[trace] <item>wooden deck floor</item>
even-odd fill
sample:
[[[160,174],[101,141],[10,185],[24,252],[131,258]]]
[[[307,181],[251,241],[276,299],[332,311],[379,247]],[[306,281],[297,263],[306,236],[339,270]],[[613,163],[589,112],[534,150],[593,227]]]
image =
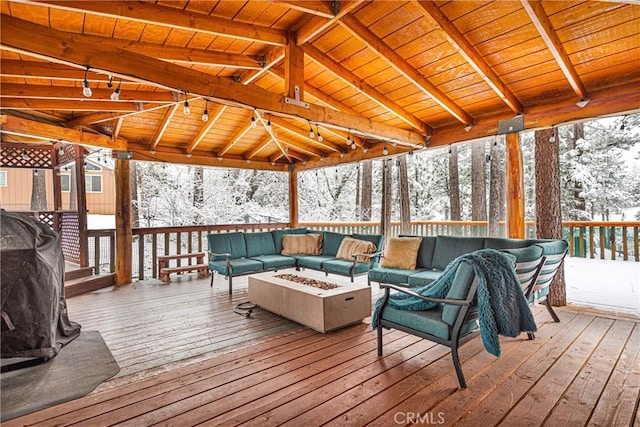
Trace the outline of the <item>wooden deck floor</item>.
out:
[[[448,349],[396,331],[385,333],[384,357],[377,358],[375,334],[366,323],[323,335],[258,308],[250,319],[233,313],[232,305],[247,300],[246,278],[238,278],[233,297],[227,296],[226,285],[220,277],[212,290],[207,281],[183,278],[168,285],[152,280],[113,290],[104,290],[68,299],[70,318],[82,324],[84,330],[99,330],[123,370],[88,396],[3,423],[4,427],[29,424],[53,426],[76,424],[93,426],[122,425],[140,426],[153,425],[177,426],[204,425],[379,426],[424,424],[482,426],[503,425],[630,426],[640,424],[640,323],[636,320],[568,309],[558,310],[562,323],[553,323],[544,309],[534,308],[539,330],[534,341],[528,341],[525,334],[515,339],[501,338],[502,356],[498,359],[485,352],[479,338],[468,342],[460,350],[469,389],[460,391]]]

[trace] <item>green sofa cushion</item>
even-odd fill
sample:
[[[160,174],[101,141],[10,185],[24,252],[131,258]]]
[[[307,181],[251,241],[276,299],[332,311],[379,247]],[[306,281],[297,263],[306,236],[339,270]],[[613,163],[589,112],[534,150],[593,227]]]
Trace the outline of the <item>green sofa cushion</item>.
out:
[[[234,276],[240,275],[252,272],[258,272],[263,271],[264,267],[262,262],[256,260],[244,258],[238,258],[230,261]],[[226,276],[228,276],[226,261],[217,260],[219,261],[209,261],[209,270],[216,271]]]
[[[277,254],[274,243],[272,232],[257,232],[255,233],[244,233],[244,236],[246,245],[247,257],[254,258],[261,255],[273,255]]]
[[[422,268],[431,269],[433,268],[432,263],[433,256],[437,239],[437,237],[433,236],[425,236],[403,235],[398,236],[401,237],[421,237],[422,239],[420,246],[418,251],[417,258],[416,268]]]
[[[348,261],[337,259],[323,262],[322,267],[322,271],[333,273],[340,274],[345,276],[350,274],[350,270],[353,265],[353,261]],[[359,274],[367,272],[369,269],[370,264],[368,263],[357,262],[353,274]]]
[[[446,236],[438,235],[436,243],[432,263],[432,268],[440,270],[444,270],[451,261],[462,255],[467,254],[480,249],[483,249],[484,245],[484,238],[462,237]]]
[[[543,255],[555,255],[564,253],[568,248],[568,244],[566,241],[562,240],[537,239],[530,242],[539,246],[543,249]]]
[[[525,239],[498,238],[493,237],[486,237],[484,244],[484,248],[498,249],[512,249],[528,247],[532,244],[531,240]]]
[[[430,310],[420,311],[399,310],[391,307],[385,307],[381,316],[385,320],[401,324],[415,330],[432,335],[447,341],[451,339],[451,333],[452,327],[442,320],[442,315],[443,309],[441,305]],[[461,337],[478,328],[476,311],[473,311],[463,326],[461,333]]]
[[[502,252],[513,255],[518,263],[529,262],[537,260],[541,258],[543,251],[540,247],[536,245],[526,247],[509,249],[501,249]]]
[[[468,294],[474,279],[475,279],[475,273],[472,267],[466,263],[461,263],[458,268],[454,277],[452,285],[446,297],[448,299],[455,299],[460,300],[466,298]],[[442,320],[453,327],[461,306],[453,305],[445,305],[442,311]]]
[[[282,236],[285,234],[303,234],[307,233],[307,228],[290,228],[288,229],[282,229],[272,230],[271,232],[273,239],[276,254],[280,254],[282,250]]]
[[[269,270],[292,267],[296,264],[296,259],[292,257],[281,255],[274,254],[272,255],[257,255],[250,258],[262,262],[264,266],[264,269]]]
[[[378,282],[382,283],[401,284],[408,284],[408,280],[411,275],[415,274],[421,270],[405,270],[390,268],[379,267],[375,267],[369,271],[369,277],[370,281]]]
[[[441,276],[442,271],[438,270],[424,270],[409,276],[408,281],[408,285],[411,287],[422,287],[427,285],[431,283]]]
[[[302,268],[308,268],[316,270],[322,270],[322,266],[324,262],[337,259],[333,256],[317,255],[306,255],[304,256],[298,256],[297,258],[298,266]]]
[[[208,240],[209,250],[214,253],[229,253],[232,259],[242,258],[247,256],[244,233],[240,232],[231,232],[227,233],[211,233],[207,235]],[[212,259],[215,260],[224,260],[225,256],[217,256]]]
[[[341,233],[337,233],[328,231],[325,230],[323,240],[323,248],[322,255],[325,256],[335,257],[338,251],[343,239],[346,235]]]

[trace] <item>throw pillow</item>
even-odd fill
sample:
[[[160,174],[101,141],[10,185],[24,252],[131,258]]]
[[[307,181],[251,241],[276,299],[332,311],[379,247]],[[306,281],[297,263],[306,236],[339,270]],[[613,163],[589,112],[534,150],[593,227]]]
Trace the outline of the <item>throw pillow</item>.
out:
[[[421,237],[400,237],[389,239],[387,247],[380,263],[380,267],[389,268],[394,268],[408,270],[415,270],[416,268],[418,250],[419,250],[422,239]]]
[[[322,253],[322,242],[323,234],[308,233],[310,234],[285,234],[282,238],[282,248],[281,255],[318,255]]]
[[[342,241],[336,255],[338,259],[353,261],[353,254],[369,254],[375,252],[377,248],[374,243],[349,237],[345,237]],[[360,256],[356,258],[358,262],[369,262],[369,258]]]

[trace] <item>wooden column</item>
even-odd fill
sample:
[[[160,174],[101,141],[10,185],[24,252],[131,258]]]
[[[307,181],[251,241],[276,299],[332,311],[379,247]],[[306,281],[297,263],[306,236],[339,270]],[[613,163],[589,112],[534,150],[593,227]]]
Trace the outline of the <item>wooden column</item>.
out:
[[[116,231],[116,240],[115,244],[116,248],[115,270],[116,278],[116,285],[122,285],[132,283],[132,229],[131,206],[130,173],[129,161],[122,159],[115,159],[115,165],[116,219],[115,223]]]
[[[77,205],[78,219],[79,239],[79,243],[80,267],[88,267],[88,246],[87,223],[86,183],[85,181],[84,154],[84,147],[77,145],[74,146],[75,160],[75,174]]]
[[[299,221],[298,218],[299,213],[298,210],[298,172],[290,168],[289,175],[289,192],[288,196],[289,200],[289,221],[290,227],[294,228],[298,226]]]
[[[58,151],[57,146],[52,146],[52,152],[51,156],[53,160],[53,200],[54,220],[54,228],[57,232],[61,232],[61,220],[59,211],[62,210],[62,197],[60,172],[60,156],[58,155]]]
[[[291,98],[296,98],[296,93],[295,88],[298,87],[298,94],[300,102],[304,99],[304,54],[303,49],[296,45],[294,40],[290,40],[286,47],[285,54],[285,95]]]
[[[383,159],[382,184],[381,212],[380,233],[384,235],[387,242],[390,237],[391,227],[391,208],[392,190],[391,163],[391,159]]]
[[[512,238],[524,238],[525,226],[524,188],[523,167],[523,160],[518,133],[506,134],[506,179],[507,183],[506,188],[507,193],[506,198],[506,209],[507,237]]]

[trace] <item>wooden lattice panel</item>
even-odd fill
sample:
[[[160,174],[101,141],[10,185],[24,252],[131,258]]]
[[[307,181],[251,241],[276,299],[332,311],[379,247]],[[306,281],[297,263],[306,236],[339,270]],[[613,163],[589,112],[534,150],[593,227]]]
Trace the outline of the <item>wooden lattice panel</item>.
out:
[[[48,211],[46,212],[39,212],[38,214],[38,218],[40,222],[47,225],[53,230],[57,232],[60,231],[55,229],[54,224],[54,219],[55,213],[53,212]]]
[[[0,147],[0,166],[10,168],[21,168],[44,169],[48,169],[52,168],[52,164],[51,151],[50,147],[41,148],[39,147],[22,147],[14,145],[4,144]]]
[[[56,152],[57,154],[57,160],[58,158],[57,164],[62,165],[67,164],[74,161],[75,157],[74,146],[69,144],[63,144],[58,147]]]
[[[62,228],[61,237],[61,243],[64,256],[67,261],[80,262],[80,236],[78,218],[78,212],[66,212],[62,214],[61,224]]]

